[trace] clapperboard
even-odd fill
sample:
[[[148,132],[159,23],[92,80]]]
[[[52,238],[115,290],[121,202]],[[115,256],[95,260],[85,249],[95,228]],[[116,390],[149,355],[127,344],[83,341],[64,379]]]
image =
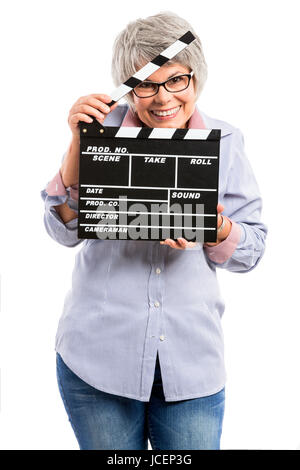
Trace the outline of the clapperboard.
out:
[[[78,238],[147,240],[161,240],[182,237],[190,241],[207,242],[216,242],[217,216],[220,133],[220,129],[184,129],[133,127],[102,127],[96,120],[89,124],[81,123],[80,128],[79,210],[78,223]]]
[[[205,242],[215,242],[217,230],[217,215],[220,130],[183,129],[135,127],[103,127],[95,120],[91,123],[80,123],[80,148],[78,238],[96,239],[155,240],[174,239],[182,237],[190,241]],[[112,101],[107,105],[111,106],[194,41],[196,37],[188,31],[159,54],[111,93]]]

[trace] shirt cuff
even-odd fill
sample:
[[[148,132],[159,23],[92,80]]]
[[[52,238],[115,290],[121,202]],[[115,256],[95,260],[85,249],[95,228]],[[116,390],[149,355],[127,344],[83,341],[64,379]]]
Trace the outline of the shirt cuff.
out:
[[[62,182],[61,171],[59,170],[57,174],[54,177],[48,184],[45,190],[46,190],[48,196],[63,196],[68,195],[67,189]],[[78,201],[78,184],[68,187],[70,188],[69,192],[70,196],[74,201]]]
[[[45,189],[48,195],[51,196],[63,196],[67,195],[66,187],[63,184],[61,176],[60,169],[59,171],[54,177],[48,184]]]
[[[71,230],[77,230],[78,223],[78,219],[76,218],[74,219],[73,219],[66,223],[65,224],[66,227]]]
[[[204,246],[209,259],[216,263],[221,264],[228,260],[234,252],[239,242],[241,235],[241,229],[239,225],[235,221],[231,221],[232,225],[231,230],[227,238],[217,245],[209,247],[210,246]]]

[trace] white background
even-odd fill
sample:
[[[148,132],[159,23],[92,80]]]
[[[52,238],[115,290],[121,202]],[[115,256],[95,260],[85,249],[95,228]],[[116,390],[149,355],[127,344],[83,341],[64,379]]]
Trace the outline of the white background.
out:
[[[57,387],[55,372],[54,338],[65,295],[70,285],[75,253],[81,247],[67,248],[53,242],[43,227],[43,204],[39,193],[56,173],[71,136],[67,121],[69,109],[79,96],[91,93],[110,93],[114,88],[110,74],[111,50],[115,36],[130,21],[170,9],[188,20],[200,36],[208,65],[208,80],[197,106],[209,115],[228,122],[241,129],[245,137],[246,150],[259,184],[264,201],[263,220],[269,227],[266,253],[258,267],[250,273],[236,274],[219,271],[218,275],[226,305],[223,321],[227,370],[226,405],[222,439],[222,449],[294,449],[300,447],[300,333],[298,268],[299,262],[299,221],[298,198],[299,164],[299,43],[297,1],[246,0],[172,2],[150,1],[111,2],[66,0],[44,2],[29,0],[2,2],[0,15],[1,46],[1,219],[1,388],[0,449],[78,449],[77,442],[67,418]]]

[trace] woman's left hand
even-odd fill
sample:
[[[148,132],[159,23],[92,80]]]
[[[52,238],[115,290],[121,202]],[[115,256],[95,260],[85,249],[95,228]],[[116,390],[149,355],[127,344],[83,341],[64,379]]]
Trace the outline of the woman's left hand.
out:
[[[160,241],[160,244],[164,245],[168,245],[173,248],[178,249],[183,249],[196,246],[197,243],[188,241],[183,238],[178,238],[177,241],[171,239],[167,239],[164,241]],[[204,243],[204,246],[215,246],[222,242],[229,235],[231,228],[231,224],[230,219],[226,218],[225,221],[225,225],[221,231],[217,235],[217,242],[213,243],[212,242],[208,243]],[[218,220],[217,225],[218,229],[221,226],[223,218],[221,214],[224,210],[224,206],[222,204],[218,204],[217,206]]]

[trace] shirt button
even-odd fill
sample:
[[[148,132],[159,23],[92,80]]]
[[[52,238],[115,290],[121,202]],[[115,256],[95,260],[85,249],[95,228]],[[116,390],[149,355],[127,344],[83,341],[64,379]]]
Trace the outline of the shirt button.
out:
[[[160,305],[160,304],[157,300],[154,304],[155,307],[159,307]]]
[[[156,268],[156,274],[160,274],[161,273],[161,269],[160,268]]]
[[[161,334],[160,339],[162,342],[165,338],[165,336],[163,335],[162,336]]]

